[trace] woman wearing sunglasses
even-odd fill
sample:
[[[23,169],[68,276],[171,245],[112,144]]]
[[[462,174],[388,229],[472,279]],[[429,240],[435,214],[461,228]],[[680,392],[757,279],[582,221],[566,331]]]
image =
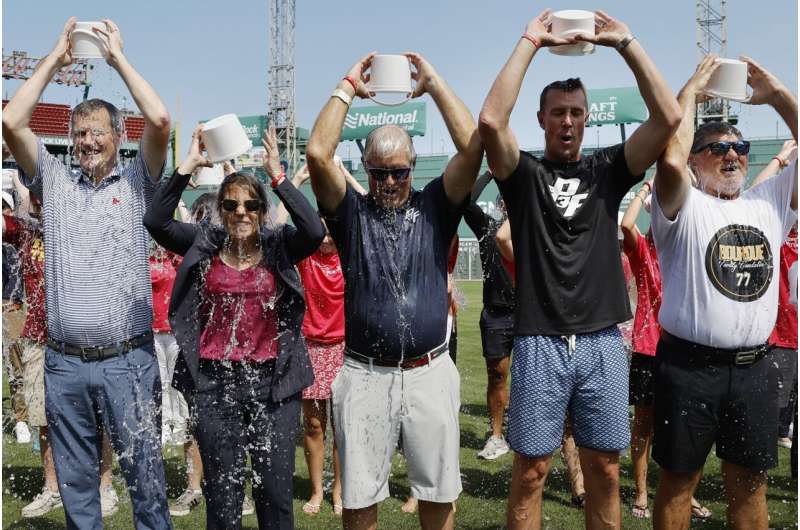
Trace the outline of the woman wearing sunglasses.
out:
[[[224,178],[217,197],[222,226],[187,224],[174,220],[172,214],[195,168],[211,165],[202,155],[197,129],[188,155],[168,182],[158,189],[144,221],[152,236],[164,247],[185,257],[177,272],[170,307],[170,321],[182,352],[173,377],[191,405],[204,469],[208,529],[240,529],[246,452],[250,454],[254,474],[253,495],[260,529],[293,528],[292,491],[296,432],[299,424],[301,391],[312,383],[314,377],[301,331],[305,307],[302,288],[294,265],[317,250],[325,234],[320,218],[300,192],[286,179],[280,167],[275,130],[265,135],[265,168],[272,181],[272,187],[287,208],[295,226],[267,227],[269,202],[262,184],[249,173],[234,173]]]

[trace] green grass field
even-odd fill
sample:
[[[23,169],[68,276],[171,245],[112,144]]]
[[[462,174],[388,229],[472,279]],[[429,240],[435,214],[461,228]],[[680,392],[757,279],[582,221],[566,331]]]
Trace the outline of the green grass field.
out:
[[[461,438],[461,468],[464,478],[464,491],[457,505],[456,527],[466,529],[491,529],[503,527],[512,458],[510,454],[491,462],[477,460],[476,453],[483,445],[488,424],[485,397],[486,378],[477,323],[481,307],[481,287],[479,282],[461,282],[458,287],[465,293],[466,305],[459,314],[459,341],[458,364],[462,379]],[[64,528],[63,510],[57,510],[40,519],[21,520],[20,511],[42,487],[39,455],[32,453],[29,445],[20,446],[13,442],[13,436],[5,435],[3,441],[3,529],[51,529]],[[573,530],[583,527],[583,512],[571,507],[568,481],[560,458],[555,455],[553,468],[544,493],[543,528]],[[797,484],[790,476],[788,450],[780,449],[780,466],[770,474],[768,496],[771,528],[797,528]],[[332,515],[329,495],[325,500],[321,513],[315,517],[307,516],[300,510],[311,490],[301,444],[298,439],[294,490],[296,526],[302,529],[341,528],[341,521]],[[397,457],[390,482],[392,497],[380,506],[379,527],[389,529],[419,528],[417,517],[404,514],[399,509],[409,491],[403,460]],[[725,528],[725,507],[718,459],[712,455],[706,464],[704,476],[696,496],[713,511],[713,518],[699,527],[710,529]],[[627,529],[651,528],[650,522],[631,518],[630,504],[634,489],[630,460],[623,457],[621,469],[621,492],[623,503],[623,527]],[[184,488],[184,467],[179,449],[170,447],[165,452],[169,496],[173,500]],[[133,528],[130,505],[120,473],[115,469],[115,484],[121,498],[121,510],[113,517],[105,520],[106,528],[124,529]],[[205,514],[202,506],[189,516],[173,519],[175,529],[196,529],[204,527]],[[651,497],[657,483],[658,469],[652,463],[649,474]],[[256,516],[247,516],[243,522],[244,528],[257,529]]]

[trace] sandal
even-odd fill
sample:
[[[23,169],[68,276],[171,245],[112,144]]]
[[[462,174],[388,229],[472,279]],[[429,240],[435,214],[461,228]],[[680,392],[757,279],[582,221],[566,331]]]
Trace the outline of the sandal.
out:
[[[571,497],[571,504],[576,507],[582,510],[585,506],[585,493],[582,494],[574,496]]]
[[[335,516],[342,516],[343,508],[343,504],[341,503],[334,503],[333,506],[333,512]]]
[[[647,519],[651,518],[651,514],[649,508],[646,504],[642,505],[632,504],[632,516],[636,518],[643,519]]]
[[[693,518],[701,520],[706,520],[711,517],[712,513],[708,508],[702,505],[697,501],[693,497],[692,501],[691,510],[692,519]]]
[[[316,515],[320,512],[321,504],[314,504],[310,502],[306,502],[302,507],[302,511],[308,515]]]

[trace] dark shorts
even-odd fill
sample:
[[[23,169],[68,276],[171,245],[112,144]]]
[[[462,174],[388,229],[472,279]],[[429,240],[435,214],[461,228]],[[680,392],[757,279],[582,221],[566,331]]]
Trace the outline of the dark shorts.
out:
[[[482,347],[484,357],[488,360],[498,360],[510,356],[513,348],[514,338],[514,313],[513,309],[498,309],[485,307],[482,311],[479,324],[481,333]]]
[[[797,380],[798,350],[776,347],[772,347],[769,357],[775,365],[778,371],[778,379],[777,383],[778,389],[778,404],[779,408],[784,408],[788,406],[790,402],[790,397]]]
[[[777,466],[778,404],[777,370],[769,355],[750,365],[710,364],[705,357],[692,353],[690,347],[662,338],[658,343],[654,382],[655,393],[653,458],[662,467],[673,472],[695,472],[701,469],[714,443],[718,458],[752,470],[763,471]]]
[[[634,352],[631,358],[629,380],[629,404],[633,406],[652,406],[654,398],[654,390],[653,386],[654,382],[655,356]]]

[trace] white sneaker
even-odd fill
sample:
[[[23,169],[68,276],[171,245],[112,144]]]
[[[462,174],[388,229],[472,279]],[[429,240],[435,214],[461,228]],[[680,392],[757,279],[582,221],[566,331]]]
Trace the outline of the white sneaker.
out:
[[[21,421],[16,423],[14,430],[16,436],[16,440],[18,444],[26,444],[31,442],[31,433],[25,421]]]
[[[57,508],[62,507],[62,501],[59,492],[52,492],[46,486],[41,493],[35,496],[34,500],[30,503],[22,508],[21,514],[23,518],[29,518],[42,516]]]
[[[177,517],[189,515],[190,511],[201,503],[203,499],[203,495],[201,490],[194,490],[187,488],[169,508],[170,515]]]
[[[245,516],[254,514],[255,510],[253,502],[248,495],[245,494],[242,507],[242,515]]]
[[[119,505],[119,498],[112,485],[110,485],[105,488],[100,488],[101,512],[103,518],[114,515],[118,511]]]
[[[484,448],[476,455],[480,458],[488,460],[494,460],[509,452],[510,448],[502,435],[500,436],[491,436],[486,442]]]

